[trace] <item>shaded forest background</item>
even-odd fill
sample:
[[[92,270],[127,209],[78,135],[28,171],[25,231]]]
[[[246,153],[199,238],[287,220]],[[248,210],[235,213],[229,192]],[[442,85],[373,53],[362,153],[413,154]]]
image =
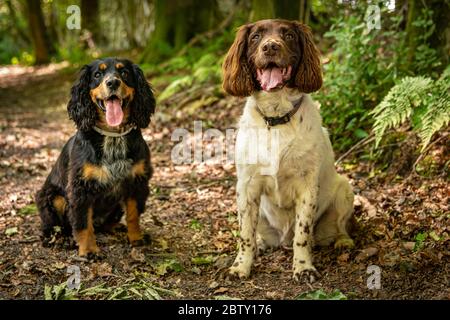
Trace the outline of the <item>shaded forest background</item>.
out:
[[[430,99],[434,87],[444,92],[449,79],[444,71],[449,64],[450,32],[448,21],[450,14],[450,1],[399,0],[373,2],[380,10],[380,29],[369,30],[366,25],[371,13],[368,4],[360,1],[254,0],[209,0],[205,1],[183,0],[141,0],[123,1],[87,0],[75,1],[5,0],[0,5],[0,64],[14,64],[37,65],[67,60],[74,69],[97,57],[115,55],[127,57],[139,63],[156,84],[164,88],[158,100],[163,101],[184,89],[191,93],[193,87],[221,84],[220,64],[233,39],[236,28],[247,22],[268,18],[282,18],[299,20],[311,26],[317,43],[323,55],[325,83],[323,88],[315,97],[321,103],[324,120],[334,134],[332,138],[338,151],[344,151],[362,139],[376,139],[377,145],[390,129],[406,124],[418,134],[421,141],[417,144],[423,151],[437,131],[447,126],[449,117],[448,95],[441,97],[438,92]],[[67,9],[74,4],[80,9],[81,23],[79,29],[68,29],[67,22],[73,20],[73,9]],[[416,87],[416,97],[402,89]],[[398,104],[393,97],[398,95],[404,103]],[[391,96],[386,96],[392,88]],[[374,137],[370,137],[373,128]],[[205,100],[214,103],[213,99]]]
[[[0,191],[0,298],[93,299],[257,298],[262,299],[449,299],[450,223],[449,181],[450,147],[449,132],[450,110],[450,0],[355,1],[351,0],[141,0],[119,1],[95,0],[1,0],[0,5]],[[322,54],[324,86],[312,96],[320,103],[324,124],[329,130],[336,156],[337,170],[349,178],[355,194],[355,249],[342,252],[329,248],[314,249],[315,263],[324,277],[312,287],[291,282],[291,253],[284,249],[258,257],[254,273],[249,281],[232,281],[226,278],[226,270],[233,261],[238,234],[237,208],[235,202],[235,169],[233,165],[175,164],[170,160],[174,142],[171,136],[176,128],[192,130],[194,121],[202,121],[203,129],[214,128],[224,131],[236,126],[244,101],[225,94],[221,87],[221,64],[239,25],[265,18],[295,19],[311,25],[315,41]],[[100,247],[107,253],[104,260],[94,263],[78,261],[74,248],[43,248],[39,240],[39,218],[33,195],[42,185],[64,144],[76,129],[65,113],[70,89],[80,68],[94,59],[108,56],[120,56],[138,62],[154,88],[158,103],[155,118],[143,134],[151,149],[155,173],[150,182],[151,192],[141,226],[154,237],[151,246],[131,250],[126,243],[125,234],[99,235]],[[67,290],[67,266],[80,265],[83,278],[81,291]],[[369,290],[366,286],[368,264],[382,267],[382,290]],[[379,10],[381,28],[369,30],[368,23]],[[80,29],[67,27],[76,24],[77,9],[81,16]],[[213,140],[204,142],[204,150],[215,147]]]

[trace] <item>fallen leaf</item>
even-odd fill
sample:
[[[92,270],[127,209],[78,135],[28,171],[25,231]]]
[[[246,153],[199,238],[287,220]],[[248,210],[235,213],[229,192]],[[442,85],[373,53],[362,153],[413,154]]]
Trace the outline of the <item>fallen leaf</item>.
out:
[[[369,247],[362,250],[361,251],[357,256],[355,259],[357,262],[361,262],[373,256],[378,253],[378,248],[373,247]]]
[[[5,234],[6,236],[10,236],[18,233],[18,228],[16,227],[11,227],[13,228],[9,228],[5,230]]]
[[[403,247],[407,250],[411,251],[413,250],[415,246],[415,242],[404,242],[403,245]]]
[[[214,294],[218,294],[223,293],[229,291],[229,289],[224,287],[222,287],[218,288],[218,289],[214,291]]]

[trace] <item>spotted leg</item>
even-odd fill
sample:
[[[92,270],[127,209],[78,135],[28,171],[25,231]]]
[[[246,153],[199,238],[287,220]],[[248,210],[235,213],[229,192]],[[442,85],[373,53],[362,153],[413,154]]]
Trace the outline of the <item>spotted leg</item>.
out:
[[[313,218],[316,213],[317,207],[317,187],[313,186],[312,188],[310,183],[309,187],[302,193],[302,197],[297,201],[295,208],[296,220],[295,222],[293,248],[294,252],[293,265],[293,276],[296,281],[301,281],[314,282],[319,275],[312,262],[312,254],[311,254],[313,226]]]
[[[260,193],[256,187],[248,183],[242,183],[238,181],[237,188],[237,199],[240,228],[240,237],[239,250],[234,262],[229,271],[231,275],[237,276],[242,279],[249,276],[257,248],[256,239],[256,232],[258,215],[260,200]]]

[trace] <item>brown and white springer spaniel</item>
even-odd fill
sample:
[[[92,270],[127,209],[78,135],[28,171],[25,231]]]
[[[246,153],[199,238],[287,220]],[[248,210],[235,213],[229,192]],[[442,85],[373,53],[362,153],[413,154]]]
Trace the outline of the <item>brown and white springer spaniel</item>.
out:
[[[334,165],[334,156],[327,132],[323,127],[319,109],[308,94],[317,90],[323,85],[319,52],[313,42],[313,38],[309,27],[296,21],[276,20],[264,20],[241,26],[223,64],[223,87],[229,94],[248,98],[240,121],[236,144],[237,172],[237,202],[240,226],[240,249],[229,273],[243,278],[249,276],[255,254],[270,247],[293,246],[294,255],[293,264],[294,279],[312,282],[318,275],[312,261],[311,250],[312,244],[327,245],[333,243],[336,248],[353,246],[353,241],[347,233],[348,222],[353,212],[353,192],[347,179],[337,174]]]

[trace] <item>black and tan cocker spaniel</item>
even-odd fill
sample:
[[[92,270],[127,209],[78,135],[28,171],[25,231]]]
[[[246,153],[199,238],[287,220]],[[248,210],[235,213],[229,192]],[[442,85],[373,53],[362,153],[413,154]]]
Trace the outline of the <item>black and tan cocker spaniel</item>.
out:
[[[69,139],[40,191],[36,195],[37,204],[42,222],[43,244],[48,244],[55,230],[60,229],[63,235],[73,234],[78,246],[80,256],[95,257],[100,251],[97,245],[94,230],[109,229],[120,221],[122,214],[126,215],[128,241],[133,246],[145,244],[147,237],[140,231],[139,218],[144,209],[149,192],[148,182],[152,175],[152,169],[149,150],[140,130],[148,126],[155,109],[155,100],[150,86],[140,68],[129,60],[113,58],[99,59],[82,68],[78,82],[71,88],[71,98],[67,107],[69,116],[75,123],[78,130],[74,136]]]

